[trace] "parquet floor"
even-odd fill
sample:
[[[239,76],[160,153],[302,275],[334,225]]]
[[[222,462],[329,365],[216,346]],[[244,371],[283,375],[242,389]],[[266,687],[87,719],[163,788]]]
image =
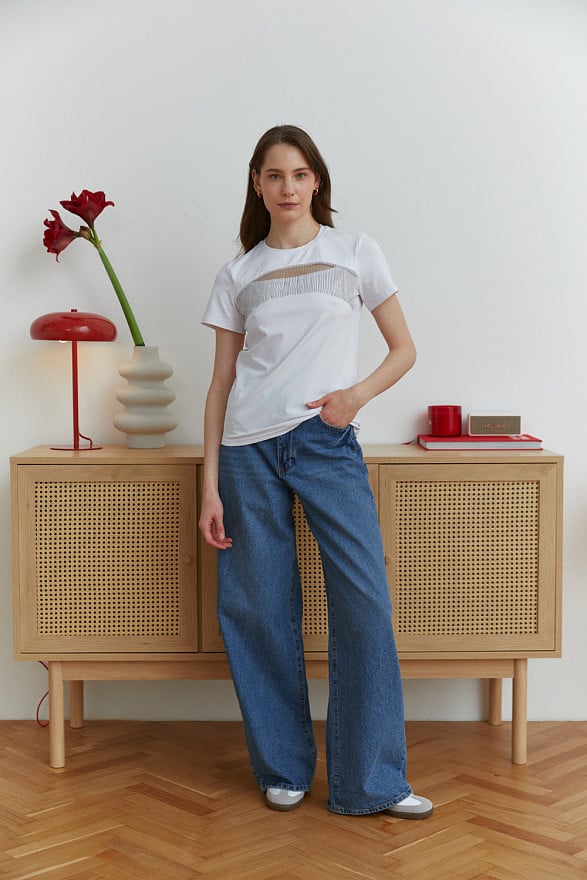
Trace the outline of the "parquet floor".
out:
[[[199,722],[88,722],[84,730],[66,732],[67,766],[61,771],[49,769],[47,733],[33,722],[0,722],[0,878],[7,880],[249,880],[528,880],[587,880],[587,723],[530,723],[528,766],[511,765],[509,725],[496,728],[480,723],[408,723],[410,778],[414,788],[436,801],[435,815],[423,822],[396,820],[380,815],[357,818],[332,815],[325,810],[326,790],[322,724],[316,724],[321,750],[315,788],[300,809],[288,814],[267,811],[250,775],[240,724]]]

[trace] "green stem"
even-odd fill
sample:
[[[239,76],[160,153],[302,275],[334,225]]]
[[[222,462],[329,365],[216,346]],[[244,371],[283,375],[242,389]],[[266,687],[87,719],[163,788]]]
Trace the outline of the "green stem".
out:
[[[105,252],[97,239],[92,242],[97,250],[115,291],[128,324],[133,341],[136,346],[144,346],[145,344],[134,315],[115,272]]]

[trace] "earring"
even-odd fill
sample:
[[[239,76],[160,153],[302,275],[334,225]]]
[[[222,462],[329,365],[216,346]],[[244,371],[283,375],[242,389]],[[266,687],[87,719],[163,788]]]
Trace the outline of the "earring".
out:
[[[262,197],[262,191],[260,190],[256,190],[257,195],[260,200]]]
[[[317,196],[318,195],[319,189],[317,186],[316,188],[313,192],[313,196]]]

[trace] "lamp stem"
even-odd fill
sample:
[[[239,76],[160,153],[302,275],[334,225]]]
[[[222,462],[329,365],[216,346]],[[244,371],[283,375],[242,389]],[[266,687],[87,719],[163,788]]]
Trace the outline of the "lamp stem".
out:
[[[80,447],[79,416],[78,391],[78,363],[77,340],[72,340],[71,344],[72,358],[72,387],[73,409],[73,448],[78,451]]]

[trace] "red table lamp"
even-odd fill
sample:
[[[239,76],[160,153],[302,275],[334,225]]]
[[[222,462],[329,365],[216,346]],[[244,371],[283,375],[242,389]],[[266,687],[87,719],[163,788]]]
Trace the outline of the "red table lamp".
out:
[[[72,385],[73,407],[73,445],[68,447],[51,447],[55,449],[80,449],[80,437],[88,441],[90,445],[83,449],[97,449],[102,448],[94,446],[92,439],[80,433],[79,428],[77,342],[82,341],[114,341],[117,335],[116,326],[108,319],[96,314],[80,312],[72,308],[70,312],[55,312],[44,315],[36,319],[31,325],[30,334],[33,339],[40,340],[68,341],[72,343]]]

